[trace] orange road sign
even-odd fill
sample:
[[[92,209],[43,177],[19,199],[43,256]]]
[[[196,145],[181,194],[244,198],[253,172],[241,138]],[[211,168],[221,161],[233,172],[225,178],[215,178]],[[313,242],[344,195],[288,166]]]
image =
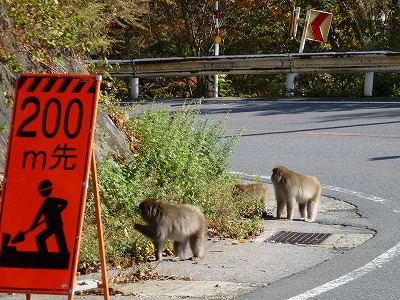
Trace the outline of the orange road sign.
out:
[[[99,91],[101,78],[94,75],[71,75],[21,74],[17,81],[8,147],[0,212],[0,292],[70,294],[74,288],[85,204],[87,192],[90,161],[92,152]]]

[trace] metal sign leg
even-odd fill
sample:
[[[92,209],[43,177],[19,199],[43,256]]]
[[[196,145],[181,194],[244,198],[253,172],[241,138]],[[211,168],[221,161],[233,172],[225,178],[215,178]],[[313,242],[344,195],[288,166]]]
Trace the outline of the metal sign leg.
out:
[[[100,199],[98,185],[97,177],[97,173],[94,148],[92,151],[91,164],[92,179],[93,189],[95,208],[96,220],[97,224],[98,238],[100,257],[101,266],[102,272],[102,283],[99,287],[103,289],[104,297],[105,300],[109,300],[109,293],[108,280],[106,263],[105,252],[102,223],[101,218],[101,214]]]

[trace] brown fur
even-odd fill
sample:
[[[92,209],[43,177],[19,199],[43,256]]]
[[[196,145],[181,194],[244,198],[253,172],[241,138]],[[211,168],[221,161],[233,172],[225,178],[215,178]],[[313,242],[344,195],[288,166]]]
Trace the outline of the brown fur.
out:
[[[196,206],[188,204],[174,204],[152,198],[148,198],[139,204],[139,206],[143,220],[147,223],[147,225],[135,224],[134,228],[149,238],[153,240],[155,248],[155,255],[157,261],[162,259],[162,253],[165,244],[165,240],[174,240],[175,256],[180,259],[184,259],[187,243],[189,243],[194,259],[202,257],[204,253],[204,245],[206,225],[206,220],[200,208]]]
[[[294,207],[296,202],[298,203],[301,216],[301,220],[314,223],[317,212],[321,194],[321,186],[319,181],[316,177],[308,175],[297,173],[282,166],[278,166],[273,169],[271,179],[274,186],[277,205],[277,218],[281,218],[282,211],[287,205],[287,217],[289,220],[293,220]]]
[[[253,198],[259,200],[262,204],[264,209],[262,215],[263,219],[267,217],[267,210],[268,194],[268,190],[267,185],[260,182],[255,182],[257,183],[241,184],[236,184],[233,189],[233,196],[237,196],[244,195],[244,196]]]

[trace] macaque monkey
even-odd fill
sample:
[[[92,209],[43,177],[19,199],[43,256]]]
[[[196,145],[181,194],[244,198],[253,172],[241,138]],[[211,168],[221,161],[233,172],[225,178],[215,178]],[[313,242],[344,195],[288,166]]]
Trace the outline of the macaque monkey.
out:
[[[278,166],[272,169],[272,173],[271,180],[274,186],[277,205],[277,218],[281,218],[282,210],[287,206],[287,220],[293,220],[294,207],[296,202],[298,202],[301,219],[308,222],[314,222],[316,216],[321,194],[321,186],[319,180],[313,176],[296,173],[282,166]]]
[[[174,260],[183,260],[188,241],[193,255],[192,260],[198,259],[204,255],[204,246],[206,227],[206,220],[200,208],[196,206],[188,204],[174,204],[152,198],[148,198],[139,204],[139,208],[143,219],[148,225],[135,224],[134,228],[149,238],[152,239],[155,247],[155,256],[157,261],[162,260],[162,254],[166,239],[173,240],[174,244],[175,256]]]
[[[233,189],[233,196],[237,196],[241,195],[259,200],[263,206],[264,209],[262,215],[263,218],[267,218],[267,210],[268,194],[268,190],[267,185],[260,182],[256,182],[258,183],[240,184],[236,184]]]

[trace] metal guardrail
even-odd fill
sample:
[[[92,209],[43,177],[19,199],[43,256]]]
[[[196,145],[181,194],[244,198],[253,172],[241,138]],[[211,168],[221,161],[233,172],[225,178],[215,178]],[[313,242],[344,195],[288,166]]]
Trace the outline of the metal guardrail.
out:
[[[380,51],[372,51],[370,52],[342,52],[308,53],[272,54],[258,55],[229,55],[194,57],[149,58],[126,60],[110,60],[106,61],[98,60],[85,61],[96,65],[97,71],[105,71],[116,77],[127,77],[136,78],[209,75],[222,74],[279,74],[302,73],[356,73],[360,72],[370,74],[368,78],[368,89],[372,91],[373,73],[371,78],[371,72],[400,72],[400,52]],[[138,89],[138,81],[132,83],[131,89]],[[131,95],[136,92],[131,90]],[[364,95],[366,88],[364,85]]]

